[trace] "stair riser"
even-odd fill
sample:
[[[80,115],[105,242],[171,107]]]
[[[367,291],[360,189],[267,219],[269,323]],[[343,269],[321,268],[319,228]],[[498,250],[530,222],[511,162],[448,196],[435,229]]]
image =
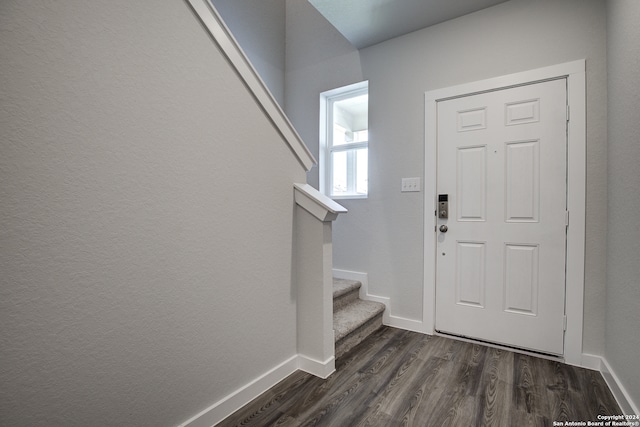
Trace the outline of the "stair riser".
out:
[[[359,289],[355,289],[347,293],[333,299],[333,308],[334,312],[335,312],[341,309],[352,302],[358,299],[359,295]]]
[[[335,343],[335,358],[337,359],[364,340],[368,336],[374,332],[382,326],[382,320],[383,314],[380,313],[374,317],[348,335]]]

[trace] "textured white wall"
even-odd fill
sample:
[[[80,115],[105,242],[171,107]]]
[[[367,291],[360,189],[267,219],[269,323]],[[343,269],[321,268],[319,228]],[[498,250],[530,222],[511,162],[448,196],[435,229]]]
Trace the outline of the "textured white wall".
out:
[[[284,79],[285,57],[285,0],[211,0],[238,42],[280,105],[284,108]]]
[[[587,62],[587,225],[584,348],[589,353],[602,354],[604,347],[604,312],[606,257],[606,117],[605,6],[603,0],[514,0],[367,48],[358,53],[339,42],[341,49],[330,56],[318,55],[297,67],[295,54],[304,59],[305,47],[323,53],[331,52],[331,39],[318,36],[308,40],[300,38],[295,52],[288,48],[286,81],[287,111],[312,151],[317,153],[318,93],[363,78],[369,80],[370,94],[369,128],[370,132],[369,199],[340,201],[350,212],[334,223],[334,268],[369,272],[369,289],[372,294],[390,297],[392,315],[418,320],[422,319],[423,253],[423,193],[400,193],[402,177],[424,177],[424,92],[430,90],[585,58]],[[311,13],[293,15],[287,9],[287,28],[311,28],[326,32],[319,18]],[[309,183],[317,184],[317,170],[313,170]],[[432,173],[426,170],[426,178],[431,179]],[[287,33],[287,43],[294,36]],[[313,82],[317,78],[323,85]]]
[[[296,354],[296,308],[291,289],[293,182],[303,182],[306,175],[188,7],[183,1],[131,2],[122,0],[50,2],[7,0],[0,7],[0,202],[0,424],[16,426],[176,425]]]
[[[640,207],[640,118],[638,107],[640,99],[640,2],[633,0],[607,0],[608,22],[607,32],[608,62],[608,231],[607,280],[606,345],[605,356],[637,407],[640,403],[640,371],[637,366],[640,349],[640,265],[638,258],[640,251],[640,229],[638,222]]]

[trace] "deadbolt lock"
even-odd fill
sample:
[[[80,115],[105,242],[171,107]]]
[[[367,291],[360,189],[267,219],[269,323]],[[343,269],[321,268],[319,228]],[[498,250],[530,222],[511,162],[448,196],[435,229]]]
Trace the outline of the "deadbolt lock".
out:
[[[439,194],[438,199],[438,218],[444,219],[448,218],[448,194]]]

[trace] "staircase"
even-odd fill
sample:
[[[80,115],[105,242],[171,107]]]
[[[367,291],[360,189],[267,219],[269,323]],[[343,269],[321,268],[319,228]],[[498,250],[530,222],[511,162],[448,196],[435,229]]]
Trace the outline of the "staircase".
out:
[[[369,335],[382,326],[382,317],[386,306],[382,303],[366,301],[359,299],[359,292],[362,282],[351,280],[333,278],[333,325],[335,337],[335,359],[339,358],[362,341]]]

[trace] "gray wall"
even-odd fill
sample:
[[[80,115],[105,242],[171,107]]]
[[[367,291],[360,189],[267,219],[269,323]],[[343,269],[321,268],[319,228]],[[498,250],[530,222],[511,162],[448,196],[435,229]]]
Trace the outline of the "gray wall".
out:
[[[284,108],[284,79],[285,57],[285,0],[211,0],[215,7],[253,65],[279,104]]]
[[[318,160],[319,116],[319,93],[363,80],[359,53],[308,1],[286,0],[286,28],[285,111],[304,141]],[[317,166],[308,174],[308,183],[319,189],[318,172]],[[345,215],[341,215],[336,222],[340,222]]]
[[[369,79],[370,95],[370,174],[369,199],[339,201],[350,211],[334,223],[334,267],[369,273],[369,289],[372,294],[391,297],[391,315],[417,320],[422,319],[423,255],[423,193],[400,193],[401,177],[424,177],[424,91],[585,58],[587,62],[587,222],[584,348],[587,353],[603,354],[604,346],[607,199],[606,154],[606,12],[603,0],[513,0],[506,3],[364,49],[358,53],[324,26],[322,17],[300,5],[298,14],[292,14],[287,3],[287,42],[297,42],[296,48],[287,48],[286,94],[288,114],[314,153],[318,153],[318,92],[363,79]],[[328,35],[296,39],[298,33],[289,33],[290,28],[311,28]],[[317,170],[314,170],[308,182],[317,185]],[[433,173],[426,171],[427,180]]]
[[[292,258],[293,182],[303,182],[305,174],[185,2],[75,1],[53,2],[6,0],[0,6],[0,153],[0,424],[14,426],[177,425],[296,354],[296,307],[291,288]]]
[[[608,18],[607,42],[608,52],[608,208],[607,301],[605,356],[621,382],[637,405],[640,403],[640,371],[638,367],[638,357],[640,350],[640,265],[638,261],[640,252],[640,228],[638,224],[640,204],[640,116],[638,108],[640,97],[640,2],[633,0],[607,0]]]

